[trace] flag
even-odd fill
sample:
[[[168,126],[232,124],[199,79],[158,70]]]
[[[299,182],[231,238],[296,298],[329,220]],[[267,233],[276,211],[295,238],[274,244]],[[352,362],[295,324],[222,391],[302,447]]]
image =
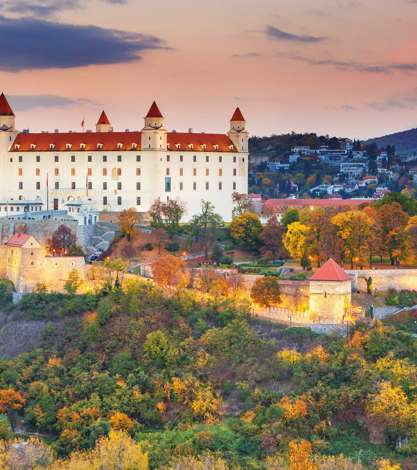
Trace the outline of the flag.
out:
[[[81,128],[83,128],[84,130],[85,122],[85,118],[83,118],[81,122]]]

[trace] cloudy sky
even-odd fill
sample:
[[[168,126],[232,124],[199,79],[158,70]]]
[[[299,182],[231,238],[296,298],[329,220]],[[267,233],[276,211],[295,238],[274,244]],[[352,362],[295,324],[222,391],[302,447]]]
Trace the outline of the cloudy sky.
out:
[[[17,115],[18,128],[78,130],[84,116],[88,127],[92,128],[101,110],[105,108],[115,129],[139,129],[143,123],[142,119],[152,101],[156,98],[170,129],[185,130],[225,131],[235,106],[239,105],[246,117],[251,134],[262,135],[292,131],[312,131],[333,135],[366,138],[417,126],[417,0],[245,0],[159,0],[155,2],[140,0],[0,0],[0,86],[9,98]]]

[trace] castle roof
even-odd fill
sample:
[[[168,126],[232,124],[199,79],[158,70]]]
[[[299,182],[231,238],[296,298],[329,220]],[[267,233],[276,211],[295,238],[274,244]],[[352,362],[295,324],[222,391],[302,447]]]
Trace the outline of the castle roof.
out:
[[[28,234],[24,234],[19,233],[15,234],[10,238],[6,244],[6,245],[14,247],[23,247],[26,243],[31,237],[32,236]]]
[[[163,116],[158,107],[155,101],[154,101],[151,106],[146,116],[146,118],[163,118]]]
[[[63,152],[86,151],[90,152],[97,151],[141,151],[141,132],[110,132],[106,133],[92,132],[67,132],[65,133],[19,133],[9,151],[16,152]],[[213,134],[186,132],[167,132],[168,151],[193,152],[220,152],[224,153],[237,152],[236,148],[226,134]]]
[[[7,100],[3,92],[0,96],[0,115],[3,116],[14,116],[14,113]]]
[[[110,125],[110,122],[104,110],[103,110],[101,114],[97,123],[98,124]]]
[[[231,121],[245,121],[245,119],[239,107],[237,107],[232,116]]]
[[[269,199],[264,202],[264,212],[269,210],[275,213],[281,213],[290,208],[302,208],[306,207],[315,208],[355,208],[363,204],[370,203],[374,201],[373,199],[344,199],[336,198],[320,199],[316,198],[298,199],[287,198],[283,199]]]
[[[339,282],[348,281],[351,279],[349,277],[342,267],[337,264],[331,257],[329,260],[310,277],[310,281],[335,281]]]

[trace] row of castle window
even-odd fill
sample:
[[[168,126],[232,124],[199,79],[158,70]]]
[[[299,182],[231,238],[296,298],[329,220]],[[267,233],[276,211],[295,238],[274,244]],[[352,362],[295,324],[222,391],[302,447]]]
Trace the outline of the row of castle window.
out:
[[[120,168],[112,169],[118,177],[122,175],[122,169]],[[35,176],[40,176],[41,172],[41,168],[35,168]],[[87,176],[93,176],[93,172],[92,168],[87,168]],[[108,169],[103,167],[102,172],[103,177],[108,175]],[[59,176],[60,170],[59,168],[54,168],[54,176]],[[18,176],[23,176],[23,168],[18,168]],[[76,176],[76,168],[71,168],[71,176]],[[136,176],[141,176],[141,169],[136,167]],[[180,167],[179,172],[179,176],[184,176],[184,169]],[[218,172],[218,176],[223,176],[223,169],[219,167]],[[205,175],[209,176],[210,172],[209,168],[205,168]],[[166,176],[170,176],[170,168],[166,168]],[[193,167],[193,176],[197,176],[197,169]],[[237,169],[233,167],[233,176],[237,176]]]
[[[171,183],[169,178],[169,182],[166,182],[165,191],[167,192],[171,192]],[[103,181],[102,186],[102,190],[108,190],[108,183]],[[136,190],[141,192],[141,182],[136,182]],[[59,191],[60,187],[58,180],[54,184],[54,189]],[[23,190],[24,187],[23,182],[18,182],[18,190]],[[41,190],[41,184],[39,181],[35,183],[36,190]],[[92,190],[93,186],[92,182],[87,182],[87,189]],[[117,190],[122,190],[122,183],[117,181]],[[71,189],[73,190],[77,189],[76,186],[76,182],[71,182]],[[184,188],[183,182],[179,182],[179,189],[181,192]],[[218,189],[221,190],[224,188],[222,182],[218,182]],[[197,183],[193,181],[193,191],[197,190]],[[209,182],[205,182],[205,189],[209,190],[210,187]],[[236,182],[233,182],[233,190],[236,190]]]
[[[88,163],[93,161],[93,156],[88,154],[87,159]],[[108,156],[103,154],[102,159],[103,163],[108,161]],[[70,160],[72,162],[76,162],[76,156],[71,154]],[[54,155],[54,161],[59,163],[59,155]],[[122,162],[122,155],[117,155],[117,162]],[[36,162],[41,162],[41,156],[37,154],[36,158]],[[18,162],[23,163],[23,157],[21,154],[18,158]],[[179,155],[179,161],[181,162],[185,161],[183,155]],[[139,162],[141,161],[141,156],[136,154],[136,161]],[[166,155],[166,161],[169,162],[171,161],[171,155]],[[210,156],[206,155],[205,160],[207,163],[210,162]],[[218,156],[218,162],[222,164],[222,156]],[[237,163],[237,157],[233,155],[233,163]],[[193,157],[193,162],[197,162],[197,157],[195,154]],[[246,158],[242,157],[242,162],[244,162]],[[10,158],[10,162],[13,162],[13,158]]]

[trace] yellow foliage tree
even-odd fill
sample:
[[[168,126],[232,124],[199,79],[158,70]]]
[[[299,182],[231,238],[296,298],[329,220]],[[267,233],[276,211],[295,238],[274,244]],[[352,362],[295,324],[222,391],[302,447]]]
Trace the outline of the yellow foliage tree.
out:
[[[318,345],[309,351],[305,354],[305,358],[307,362],[311,362],[315,361],[321,363],[326,363],[328,359],[328,354],[326,350],[324,349],[322,345]]]
[[[0,389],[0,413],[4,413],[9,410],[17,410],[21,409],[25,405],[26,401],[22,394],[12,389]]]
[[[292,223],[288,225],[286,233],[284,237],[284,245],[287,250],[294,259],[300,260],[305,253],[307,248],[307,238],[310,230],[308,226],[302,223],[297,221]]]
[[[132,429],[134,424],[132,420],[124,413],[117,411],[112,414],[110,418],[110,422],[112,429],[116,430],[117,431],[123,431],[130,432]]]
[[[277,353],[277,358],[281,361],[286,365],[291,366],[301,362],[302,360],[302,355],[297,351],[293,349],[284,349],[278,352]]]
[[[287,421],[291,421],[296,420],[302,418],[306,416],[308,412],[308,408],[306,402],[300,398],[292,401],[286,395],[280,400],[279,404],[283,411],[284,417]]]
[[[312,458],[312,447],[310,442],[305,440],[299,441],[291,441],[289,445],[290,452],[289,459],[289,470],[319,470],[319,467],[314,462]]]
[[[393,463],[389,460],[385,459],[381,459],[376,462],[376,470],[400,470],[402,469],[401,465]]]

